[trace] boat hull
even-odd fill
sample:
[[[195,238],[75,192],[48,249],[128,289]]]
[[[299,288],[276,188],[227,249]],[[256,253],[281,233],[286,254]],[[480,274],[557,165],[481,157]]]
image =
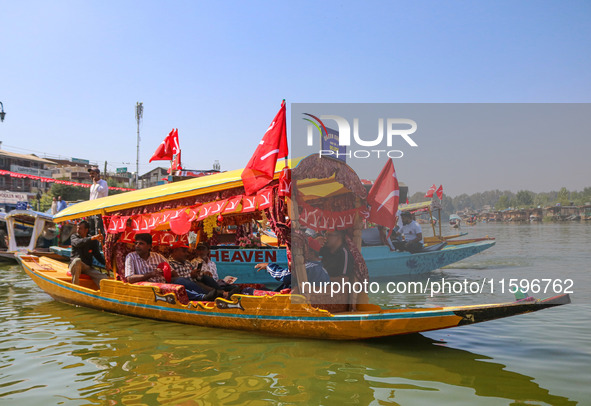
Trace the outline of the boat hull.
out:
[[[366,247],[362,247],[362,254],[365,260],[369,270],[369,274],[371,278],[385,278],[394,276],[413,275],[427,273],[459,261],[471,256],[479,253],[493,246],[496,241],[479,241],[481,242],[469,243],[460,245],[448,246],[438,251],[420,253],[412,254],[408,252],[391,251],[388,247],[384,246]]]
[[[355,340],[414,333],[458,326],[534,311],[570,302],[570,298],[566,295],[540,301],[536,301],[474,306],[384,310],[374,305],[360,305],[358,311],[339,314],[333,314],[306,303],[305,298],[298,295],[253,296],[235,295],[232,301],[217,298],[215,302],[191,302],[187,305],[180,304],[174,294],[162,294],[157,287],[133,285],[110,279],[102,280],[100,290],[74,285],[56,276],[62,271],[52,266],[50,261],[31,256],[19,256],[19,261],[27,274],[39,287],[55,299],[62,302],[131,316],[210,327],[233,329],[290,337],[343,340]]]

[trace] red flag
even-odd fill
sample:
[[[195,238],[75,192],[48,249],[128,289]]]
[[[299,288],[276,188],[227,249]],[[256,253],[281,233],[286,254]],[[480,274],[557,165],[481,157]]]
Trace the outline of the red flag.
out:
[[[441,184],[440,186],[437,190],[436,193],[439,199],[442,200],[443,194],[443,188]]]
[[[159,146],[149,161],[150,163],[154,160],[172,160],[174,155],[180,151],[178,139],[178,129],[173,129],[169,134]]]
[[[424,197],[427,197],[432,198],[434,193],[435,193],[436,189],[436,185],[434,183],[429,189],[427,193],[426,193]]]
[[[288,153],[286,126],[286,106],[284,100],[279,111],[268,128],[254,153],[241,175],[244,185],[245,191],[247,195],[253,195],[269,183],[273,178],[277,159],[287,157]]]
[[[172,171],[177,170],[182,170],[181,163],[181,153],[179,149],[179,152],[175,155],[174,160],[172,164],[171,169]]]
[[[396,225],[396,215],[399,203],[399,186],[392,160],[389,158],[375,182],[370,191],[367,198],[367,202],[370,206],[369,220],[374,223],[390,228],[390,233]]]

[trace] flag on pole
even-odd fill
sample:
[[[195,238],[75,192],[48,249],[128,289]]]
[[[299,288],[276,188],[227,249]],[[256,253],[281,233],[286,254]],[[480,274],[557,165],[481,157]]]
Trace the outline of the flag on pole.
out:
[[[442,200],[443,194],[443,189],[442,185],[440,185],[436,192],[437,195],[440,200]]]
[[[149,161],[150,163],[154,160],[172,160],[175,154],[180,153],[180,148],[178,138],[178,129],[173,129],[169,134],[162,142],[157,149]]]
[[[250,160],[241,174],[246,194],[253,195],[269,183],[273,178],[277,159],[287,157],[288,153],[286,125],[286,107],[284,99],[279,111],[268,128]]]
[[[171,168],[172,171],[177,170],[182,170],[181,161],[181,152],[179,149],[179,151],[174,157],[174,159],[172,163]]]
[[[427,197],[432,198],[436,190],[436,186],[434,183],[429,189],[427,193],[426,193],[424,197]]]
[[[396,214],[398,210],[399,200],[399,186],[392,159],[388,159],[386,163],[368,194],[367,201],[370,206],[369,220],[374,223],[390,228],[390,234],[397,223]]]

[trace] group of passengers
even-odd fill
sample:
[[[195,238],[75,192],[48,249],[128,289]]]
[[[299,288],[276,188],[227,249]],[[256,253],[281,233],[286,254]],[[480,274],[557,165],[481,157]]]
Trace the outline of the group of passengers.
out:
[[[172,246],[170,259],[166,260],[161,254],[152,251],[152,236],[146,233],[135,235],[135,251],[128,254],[125,260],[125,277],[129,283],[136,283],[142,281],[160,283],[171,283],[185,286],[188,297],[192,300],[212,300],[218,297],[227,298],[239,289],[219,280],[216,265],[209,257],[209,248],[204,244],[198,244],[196,248],[196,258],[192,261],[188,261],[189,247],[181,242]],[[93,267],[93,258],[104,266],[105,260],[100,250],[101,234],[89,236],[90,227],[88,222],[84,220],[77,223],[77,231],[71,237],[72,249],[71,260],[69,270],[73,284],[78,284],[81,273],[88,275],[96,285],[100,287],[100,280],[109,277]],[[170,274],[170,280],[166,279],[164,275],[167,270]]]
[[[129,283],[147,282],[162,283],[170,283],[184,286],[190,300],[209,301],[219,297],[228,299],[233,294],[242,292],[239,287],[218,279],[216,264],[210,259],[208,246],[202,243],[197,245],[194,260],[189,261],[189,247],[183,243],[174,243],[168,260],[159,253],[152,251],[152,236],[148,233],[135,234],[135,251],[128,254],[125,260],[125,277]],[[311,233],[309,229],[307,234],[293,236],[301,239],[300,244],[303,248],[307,278],[311,282],[330,282],[331,278],[352,277],[354,272],[354,261],[346,245],[344,232],[332,231],[324,234]],[[101,264],[105,264],[104,258],[100,251],[101,234],[89,237],[89,223],[81,220],[77,226],[77,232],[71,236],[72,254],[69,268],[73,283],[78,285],[80,274],[87,274],[99,287],[101,280],[109,277],[93,267],[93,257]],[[276,264],[261,263],[255,266],[256,270],[266,269],[272,277],[281,282],[277,291],[291,287],[291,267],[282,268]]]
[[[393,251],[407,251],[411,253],[417,253],[422,251],[424,243],[421,226],[415,221],[411,212],[404,211],[398,214],[398,224],[392,231],[390,239],[387,235],[389,230],[386,227],[380,226],[364,229],[362,235],[362,243],[366,246],[372,246],[387,245]]]
[[[135,251],[127,255],[125,262],[125,277],[129,283],[143,282],[170,283],[184,286],[189,300],[204,301],[211,301],[218,297],[228,298],[241,289],[239,287],[226,284],[218,280],[215,265],[209,257],[209,249],[205,244],[199,244],[196,248],[196,258],[192,261],[188,261],[189,247],[183,243],[177,243],[172,246],[171,257],[167,260],[160,254],[152,251],[152,237],[148,232],[135,235]],[[170,271],[170,278],[165,277]]]

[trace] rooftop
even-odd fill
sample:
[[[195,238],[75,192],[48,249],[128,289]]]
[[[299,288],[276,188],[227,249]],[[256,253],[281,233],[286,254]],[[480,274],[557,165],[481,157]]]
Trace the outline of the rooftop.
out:
[[[33,154],[23,154],[0,150],[0,156],[3,156],[11,158],[28,160],[33,161],[40,163],[54,165],[57,163],[46,159],[40,158]]]

